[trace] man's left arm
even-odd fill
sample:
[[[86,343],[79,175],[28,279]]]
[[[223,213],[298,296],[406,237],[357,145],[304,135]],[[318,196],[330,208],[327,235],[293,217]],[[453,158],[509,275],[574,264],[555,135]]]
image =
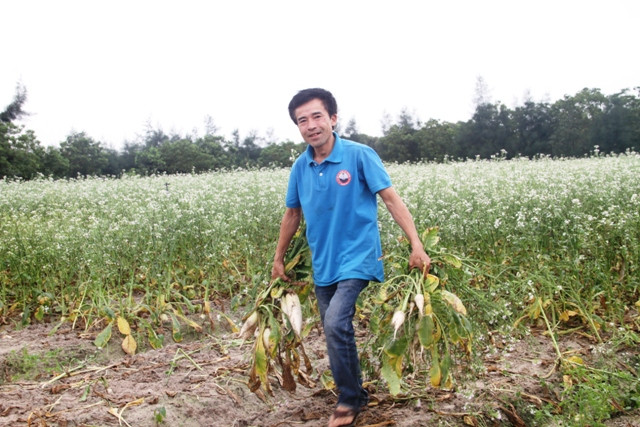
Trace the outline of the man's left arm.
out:
[[[411,214],[403,201],[393,187],[388,187],[378,192],[391,215],[395,221],[403,231],[409,240],[411,247],[411,253],[409,261],[410,268],[418,268],[425,274],[429,272],[431,263],[430,257],[426,253],[417,231]]]

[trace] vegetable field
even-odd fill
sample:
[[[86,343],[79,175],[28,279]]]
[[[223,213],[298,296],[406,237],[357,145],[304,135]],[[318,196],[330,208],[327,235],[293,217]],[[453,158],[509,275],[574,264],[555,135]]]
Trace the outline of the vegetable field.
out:
[[[235,425],[240,426],[325,425],[335,399],[305,257],[288,260],[297,278],[288,290],[270,282],[270,268],[284,205],[288,168],[162,176],[19,181],[0,181],[0,425]],[[408,206],[435,265],[428,279],[406,270],[408,246],[387,211],[380,204],[380,222],[387,281],[370,285],[362,295],[355,318],[364,379],[373,399],[357,425],[578,425],[639,425],[640,413],[640,154],[631,151],[622,155],[569,159],[547,158],[387,165],[394,185]],[[294,296],[300,300],[303,322],[293,330],[277,301]],[[239,334],[242,325],[255,312],[261,316],[250,333]]]

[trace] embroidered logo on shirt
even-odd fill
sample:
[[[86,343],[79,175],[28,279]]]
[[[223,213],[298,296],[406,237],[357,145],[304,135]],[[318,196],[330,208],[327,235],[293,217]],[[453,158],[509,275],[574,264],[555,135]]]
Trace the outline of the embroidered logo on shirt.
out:
[[[346,170],[340,170],[336,176],[336,180],[339,185],[344,186],[348,185],[351,181],[351,177],[350,173]]]

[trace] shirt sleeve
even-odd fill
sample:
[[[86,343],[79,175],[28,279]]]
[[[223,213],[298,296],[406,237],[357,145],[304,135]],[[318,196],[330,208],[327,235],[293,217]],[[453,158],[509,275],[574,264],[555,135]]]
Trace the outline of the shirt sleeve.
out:
[[[287,191],[285,203],[286,207],[291,208],[297,208],[301,207],[298,190],[297,179],[297,169],[298,162],[295,162],[291,170],[289,178]]]
[[[371,192],[375,194],[382,190],[391,186],[392,184],[391,180],[378,154],[370,147],[366,147],[362,152],[360,168],[361,166],[361,172],[365,179],[365,181]]]

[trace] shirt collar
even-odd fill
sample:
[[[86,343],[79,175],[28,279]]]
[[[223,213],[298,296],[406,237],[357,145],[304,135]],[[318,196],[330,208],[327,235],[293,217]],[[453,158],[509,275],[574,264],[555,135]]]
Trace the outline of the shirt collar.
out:
[[[336,132],[333,133],[335,140],[334,146],[330,154],[324,161],[325,162],[338,163],[342,162],[343,152],[343,142]],[[314,155],[313,148],[308,144],[306,151],[307,164],[315,163],[313,159]]]

